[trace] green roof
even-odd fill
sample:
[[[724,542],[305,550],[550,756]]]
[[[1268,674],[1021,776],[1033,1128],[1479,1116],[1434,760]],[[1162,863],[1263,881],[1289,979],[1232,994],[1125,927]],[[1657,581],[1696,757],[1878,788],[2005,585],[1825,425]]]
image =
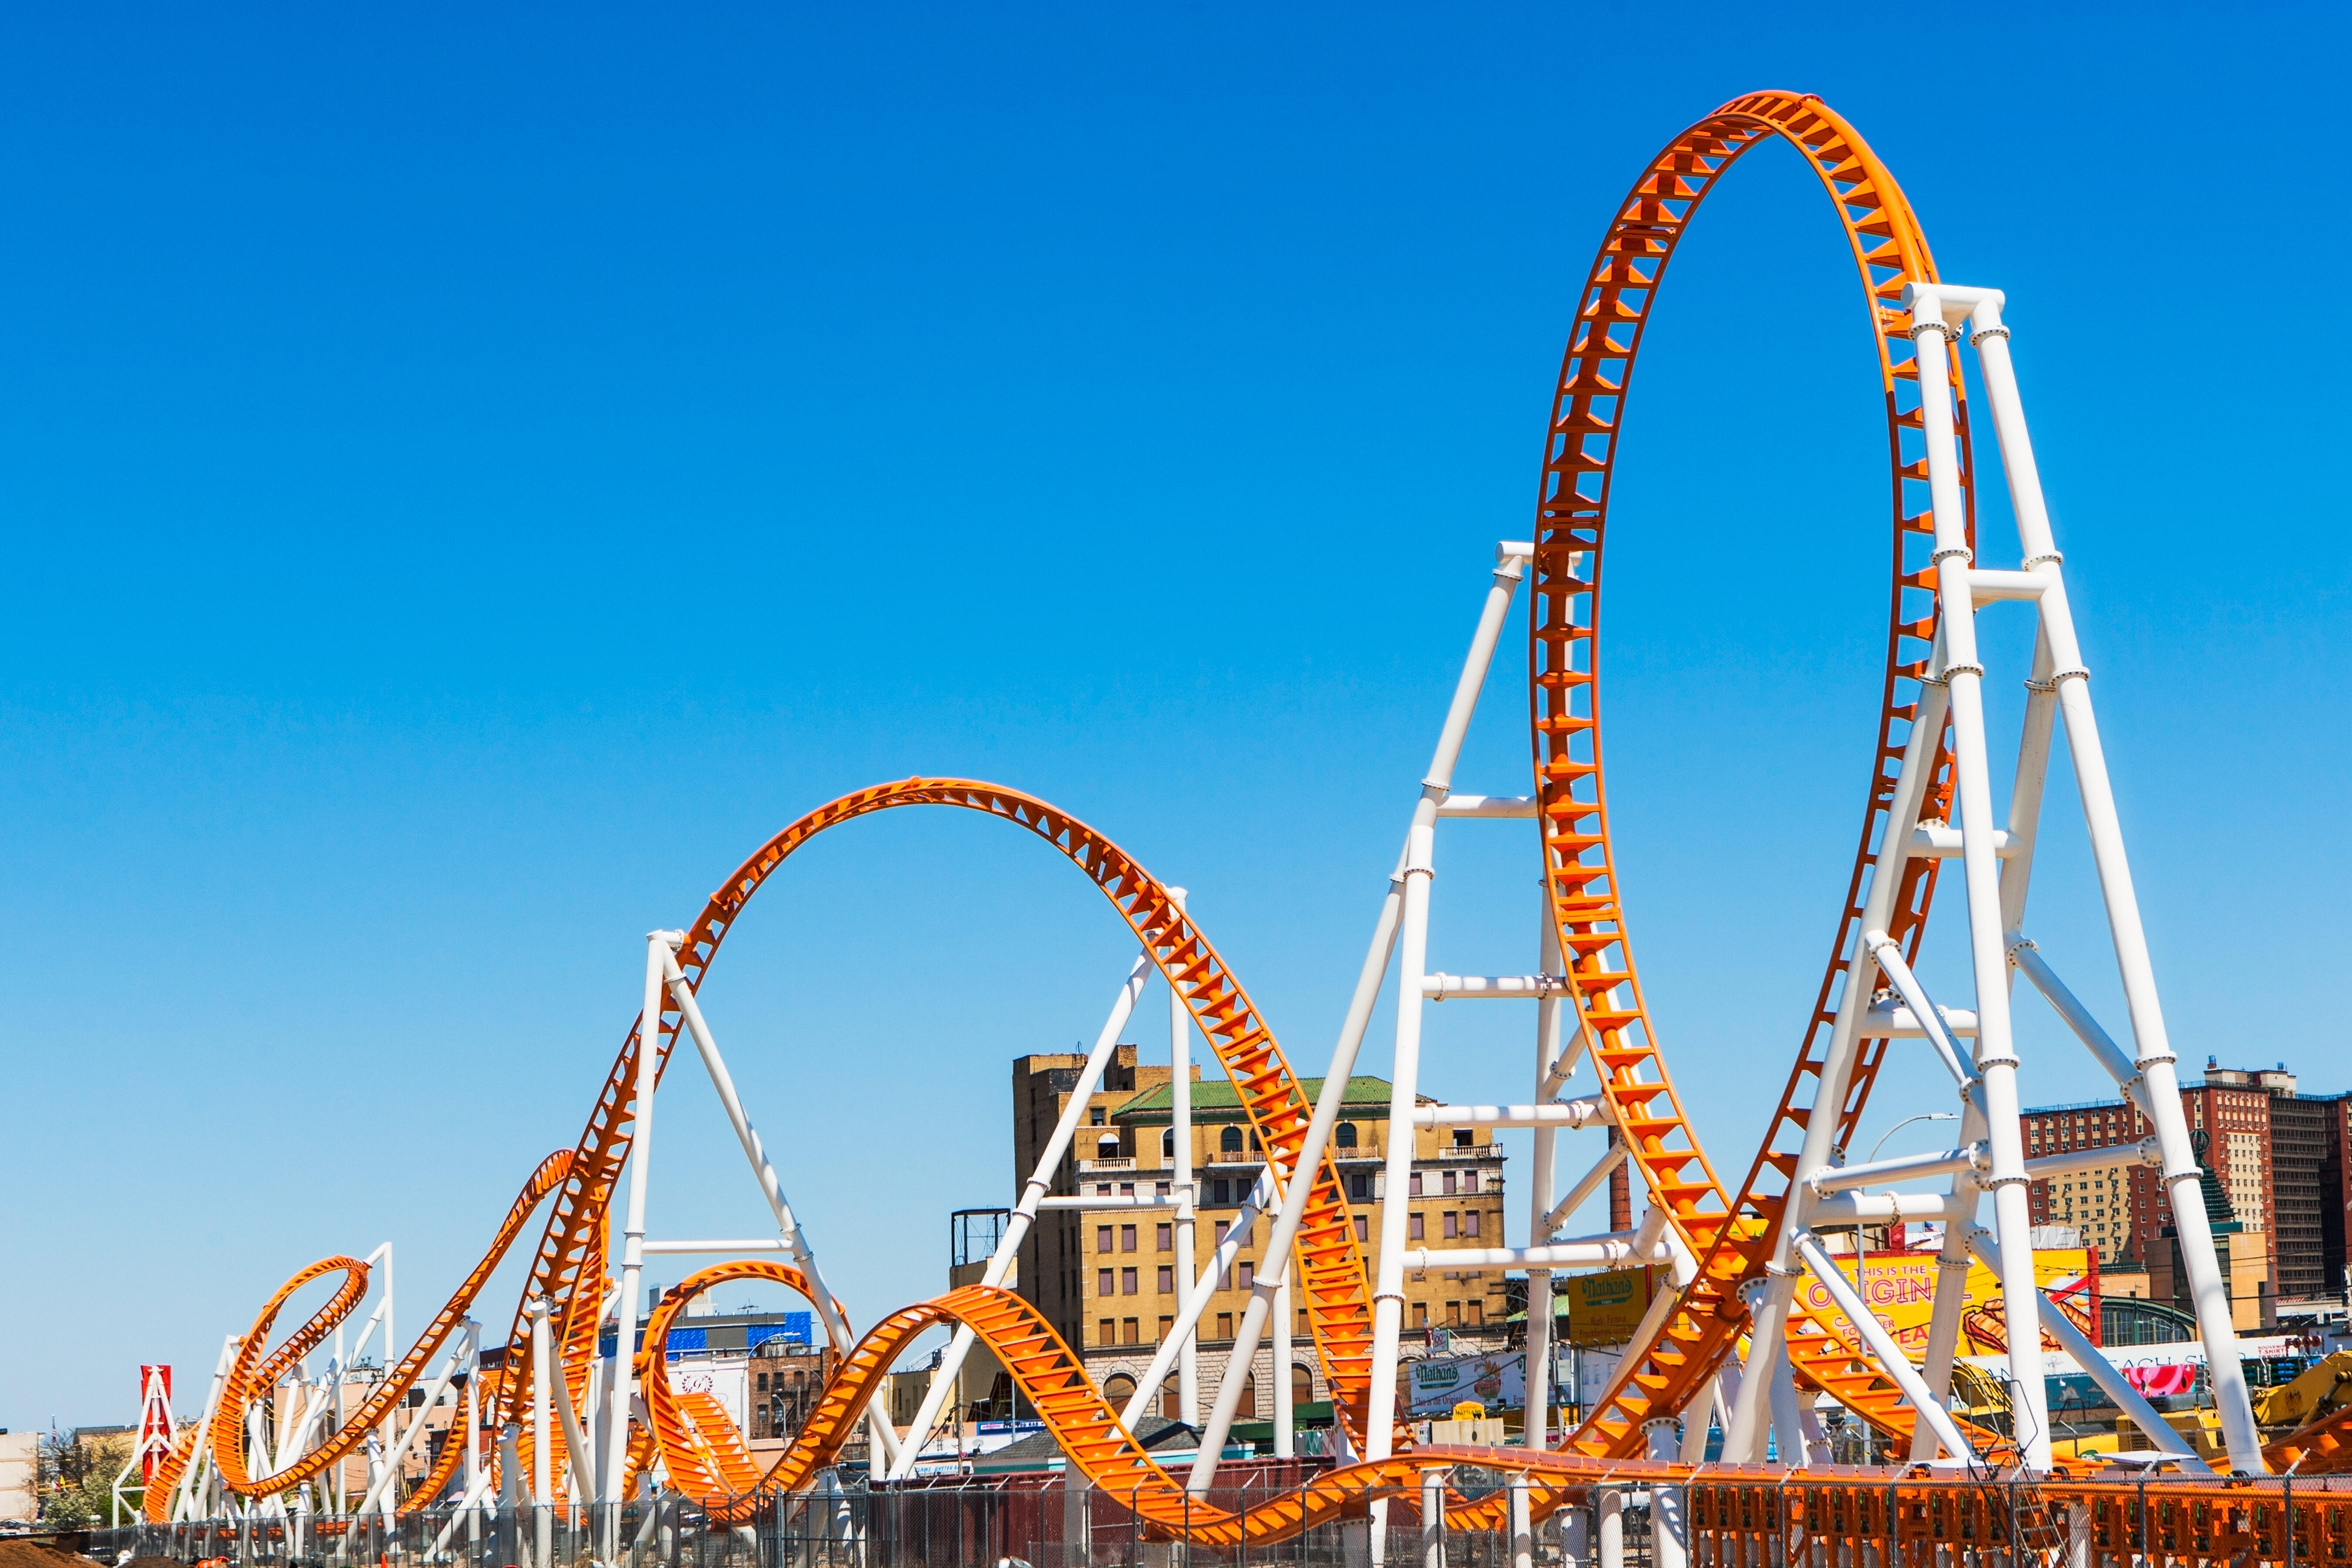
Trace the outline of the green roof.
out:
[[[1350,1077],[1342,1106],[1386,1114],[1391,1103],[1391,1086],[1388,1080],[1371,1076]],[[1192,1107],[1195,1112],[1240,1111],[1238,1090],[1228,1079],[1202,1079],[1192,1084]],[[1161,1084],[1118,1106],[1112,1115],[1117,1118],[1158,1114],[1172,1117],[1173,1101],[1172,1084]],[[1303,1096],[1311,1104],[1319,1099],[1324,1080],[1320,1077],[1299,1079]],[[1427,1097],[1418,1097],[1420,1102],[1429,1103]]]

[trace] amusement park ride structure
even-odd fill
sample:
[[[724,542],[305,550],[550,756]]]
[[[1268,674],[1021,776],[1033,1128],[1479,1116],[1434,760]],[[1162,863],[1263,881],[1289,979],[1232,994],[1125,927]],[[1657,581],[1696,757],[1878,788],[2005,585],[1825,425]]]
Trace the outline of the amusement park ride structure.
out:
[[[204,1412],[150,1478],[144,1510],[155,1521],[251,1510],[302,1517],[506,1500],[615,1505],[662,1486],[727,1519],[818,1480],[863,1426],[877,1476],[908,1477],[975,1345],[988,1346],[1087,1479],[1118,1493],[1153,1531],[1209,1544],[1267,1541],[1436,1485],[1424,1472],[1473,1462],[1517,1478],[1491,1497],[1445,1501],[1454,1522],[1540,1518],[1609,1477],[1687,1482],[1719,1423],[1725,1463],[1825,1463],[1811,1405],[1824,1393],[1929,1466],[2053,1470],[2041,1334],[2009,1333],[2013,1433],[1993,1434],[1947,1412],[1963,1293],[1938,1290],[1924,1365],[1915,1366],[1858,1300],[1823,1246],[1823,1233],[1898,1219],[1939,1221],[1947,1282],[1979,1258],[1998,1277],[2008,1322],[2037,1318],[2179,1472],[2207,1467],[2034,1283],[2027,1186],[2114,1152],[2026,1157],[2011,992],[2021,973],[2151,1121],[2231,1469],[2352,1470],[2352,1417],[2338,1414],[2264,1447],[2248,1400],[2058,551],[2043,503],[1998,290],[1944,283],[1899,187],[1855,131],[1813,97],[1767,91],[1735,100],[1672,141],[1625,197],[1587,275],[1549,427],[1535,538],[1503,545],[1316,1102],[1176,889],[1169,889],[1094,828],[1020,791],[966,780],[910,778],[837,799],[786,827],[729,877],[689,929],[650,933],[643,1003],[578,1142],[535,1170],[474,1272],[395,1363],[388,1246],[366,1260],[334,1257],[299,1273],[226,1348]],[[1685,1116],[1643,997],[1621,903],[1601,763],[1597,625],[1618,438],[1649,314],[1684,231],[1727,170],[1769,137],[1789,142],[1814,170],[1849,237],[1878,355],[1888,437],[1893,542],[1886,664],[1862,831],[1824,971],[1783,1096],[1739,1185],[1723,1184]],[[855,818],[905,806],[957,806],[1026,829],[1063,854],[1106,894],[1142,947],[982,1281],[855,1330],[731,1079],[698,988],[747,905],[800,846]],[[1524,1445],[1494,1449],[1418,1448],[1394,1416],[1405,1270],[1442,1266],[1526,1269],[1532,1300],[1548,1300],[1552,1269],[1664,1266],[1669,1275],[1603,1396],[1573,1431],[1547,1430],[1549,1312],[1530,1312]],[[1194,1257],[1192,1173],[1180,1163],[1167,1197],[1080,1195],[1061,1173],[1088,1098],[1155,970],[1170,989],[1179,1161],[1189,1160],[1187,1053],[1196,1026],[1234,1086],[1266,1162],[1252,1206],[1273,1216],[1262,1268],[1214,1393],[1198,1388],[1193,1347],[1209,1292],[1249,1227],[1237,1223],[1205,1263]],[[1391,963],[1398,971],[1386,1191],[1405,1193],[1417,1129],[1526,1128],[1534,1133],[1528,1246],[1418,1249],[1400,1201],[1384,1205],[1377,1279],[1368,1277],[1330,1147],[1347,1087]],[[1003,1281],[1039,1213],[1071,1206],[1169,1210],[1184,1281],[1180,1317],[1124,1411],[1103,1402],[1071,1349]],[[673,1392],[664,1366],[670,1323],[716,1284],[756,1278],[807,1295],[838,1367],[796,1436],[765,1475],[708,1397]],[[1452,975],[1425,968],[1440,825],[1531,820],[1543,864],[1538,974]],[[660,1238],[647,1231],[656,1089],[680,1036],[690,1038],[772,1213],[775,1235],[744,1241]],[[1257,1347],[1271,1328],[1283,1365],[1297,1299],[1334,1402],[1339,1465],[1306,1489],[1232,1513],[1208,1496]],[[2111,1036],[2060,976],[2092,962],[2083,933],[2029,933],[2025,914],[2052,746],[2063,725],[2129,1025]],[[1533,1004],[1533,1091],[1520,1105],[1419,1105],[1416,1092],[1425,1005],[1459,998]],[[1456,795],[1453,773],[1514,597],[1528,588],[1531,795]],[[2032,616],[2036,634],[2006,812],[1994,801],[1979,614]],[[1959,1138],[1941,1153],[1849,1164],[1844,1152],[1874,1090],[1889,1077],[1958,1110]],[[1958,1006],[1930,997],[1913,967],[1946,861],[1958,861],[1972,994]],[[1981,540],[1961,364],[1973,348],[2014,516],[2014,557]],[[500,1358],[487,1367],[468,1311],[540,1205],[551,1205]],[[917,1336],[943,1324],[953,1338],[904,1441],[874,1404],[882,1376]],[[1202,1442],[1187,1474],[1163,1470],[1130,1430],[1171,1373]],[[664,1293],[635,1352],[598,1352],[608,1317],[626,1334],[649,1256],[724,1256]],[[1647,1198],[1633,1229],[1568,1238],[1559,1230],[1625,1163]],[[464,1374],[462,1428],[403,1498],[398,1479],[429,1408]],[[332,1299],[272,1349],[274,1321],[294,1290],[340,1272]],[[1576,1180],[1556,1190],[1563,1132],[1608,1138]],[[352,1358],[380,1332],[383,1377],[351,1384]],[[380,1303],[354,1342],[343,1334],[382,1259]],[[362,1454],[371,1479],[353,1507],[341,1461]],[[1824,1317],[1795,1288],[1809,1273],[1839,1310]],[[1589,1061],[1592,1090],[1567,1093]]]

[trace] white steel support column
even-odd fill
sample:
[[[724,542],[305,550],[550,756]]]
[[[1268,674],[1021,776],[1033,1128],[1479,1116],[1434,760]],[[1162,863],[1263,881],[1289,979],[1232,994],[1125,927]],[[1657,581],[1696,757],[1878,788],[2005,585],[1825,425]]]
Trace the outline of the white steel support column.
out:
[[[2164,1163],[2164,1176],[2214,1388],[2216,1407],[2232,1467],[2254,1475],[2265,1473],[2230,1311],[2179,1100],[2177,1076],[2090,694],[2014,374],[1999,290],[1969,291],[1969,319],[2019,527],[2025,572],[2044,580],[2038,605],[2051,658],[2050,684],[2056,689],[2137,1048],[2135,1060],[2143,1079]]]
[[[1654,1479],[1650,1487],[1653,1568],[1688,1568],[1689,1555],[1685,1488]],[[1644,1423],[1649,1459],[1670,1463],[1678,1462],[1682,1445],[1675,1419],[1662,1416]],[[1703,1405],[1685,1413],[1685,1420],[1703,1419]]]
[[[525,1308],[529,1315],[532,1361],[530,1413],[533,1446],[530,1498],[533,1511],[534,1568],[550,1568],[552,1553],[552,1482],[551,1467],[552,1431],[551,1303],[545,1298],[534,1298]]]
[[[1789,1381],[1784,1334],[1798,1275],[1790,1236],[1804,1222],[1811,1195],[1804,1178],[1832,1163],[1839,1115],[1862,1039],[1863,1018],[1869,1011],[1878,963],[1867,942],[1858,941],[1847,962],[1834,1023],[1809,1116],[1773,1256],[1752,1317],[1748,1361],[1725,1431],[1722,1456],[1726,1462],[1761,1463],[1776,1390]],[[1892,922],[1906,863],[1913,849],[1913,833],[1947,716],[1947,689],[1932,680],[1921,684],[1895,786],[1874,862],[1860,931],[1881,931]],[[1778,1447],[1781,1454],[1805,1451],[1801,1433],[1783,1433]],[[1780,1399],[1784,1415],[1793,1407],[1793,1387]]]
[[[1978,1026],[1974,1058],[1984,1094],[1992,1170],[1983,1184],[1990,1188],[2004,1263],[2001,1291],[2015,1321],[2035,1299],[2029,1192],[2019,1114],[2016,1055],[2011,1026],[2007,952],[2001,931],[1999,847],[1992,807],[1982,702],[1983,669],[1977,647],[1967,517],[1962,498],[1953,415],[1951,329],[1942,317],[1940,298],[1931,286],[1907,285],[1933,515],[1940,629],[1954,740],[1955,775]],[[2021,1463],[2029,1470],[2046,1471],[2052,1462],[2047,1405],[2038,1335],[2012,1334],[2009,1352]]]
[[[1528,1273],[1528,1316],[1525,1341],[1524,1446],[1532,1453],[1549,1447],[1549,1373],[1554,1318],[1551,1309],[1551,1269],[1530,1268]],[[1555,1233],[1550,1219],[1553,1203],[1558,1131],[1550,1127],[1535,1127],[1531,1135],[1529,1247],[1549,1246]],[[1548,995],[1537,1002],[1535,1103],[1545,1104],[1557,1091],[1564,1031],[1564,999]],[[1539,888],[1539,972],[1549,975],[1566,972],[1547,891]]]
[[[1175,1264],[1180,1311],[1187,1307],[1196,1277],[1196,1209],[1192,1142],[1191,1061],[1192,1019],[1181,995],[1171,982],[1169,988],[1169,1016],[1171,1059],[1171,1125],[1174,1165],[1171,1173],[1171,1192],[1177,1202],[1174,1236]],[[1197,1332],[1186,1332],[1178,1350],[1179,1419],[1196,1429],[1199,1424]],[[1170,888],[1170,899],[1181,910],[1188,894],[1185,889]],[[1187,1313],[1197,1323],[1198,1313]]]
[[[630,1166],[617,1309],[614,1384],[603,1454],[595,1470],[595,1500],[610,1506],[624,1500],[617,1495],[625,1462],[634,1369],[636,1304],[640,1299],[656,1079],[655,1068],[659,1053],[666,979],[684,933],[658,930],[647,933],[647,953],[637,1051],[632,1067]],[[613,1508],[603,1538],[603,1554],[609,1561],[617,1552],[618,1509]]]
[[[1087,1112],[1088,1102],[1116,1051],[1117,1045],[1153,966],[1150,955],[1138,955],[1122,984],[1087,1060],[1022,1192],[983,1272],[982,1284],[1000,1288],[1017,1262],[1018,1254]],[[924,1444],[957,1385],[959,1375],[977,1336],[968,1325],[959,1324],[933,1374],[905,1445],[891,1451],[889,1479],[906,1479],[919,1459]]]
[[[465,1402],[464,1459],[465,1518],[469,1546],[478,1544],[481,1521],[478,1505],[486,1482],[481,1458],[479,1324],[468,1317],[465,1323],[470,1351]]]
[[[1274,1455],[1278,1459],[1289,1459],[1295,1456],[1295,1405],[1292,1365],[1293,1347],[1293,1290],[1286,1269],[1276,1290],[1272,1312]]]
[[[781,1188],[781,1183],[742,1106],[719,1047],[673,951],[656,942],[665,980],[769,1205],[778,1231],[809,1288],[813,1306],[836,1353],[847,1356],[856,1341]],[[882,1455],[894,1465],[901,1456],[895,1430],[877,1405],[868,1405],[866,1415],[869,1434]],[[633,1322],[634,1303],[625,1306]]]
[[[1946,1408],[1966,1300],[1965,1281],[1971,1264],[1967,1235],[1974,1226],[1979,1190],[1975,1171],[1955,1173],[1949,1190],[1952,1203],[1964,1208],[1966,1218],[1947,1220],[1938,1253],[1936,1288],[1922,1371],[1923,1382],[1937,1408]],[[1966,1147],[1983,1136],[1985,1121],[1979,1099],[1963,1089],[1959,1143]],[[1914,1462],[1927,1462],[1936,1458],[1940,1444],[1936,1426],[1924,1420],[1916,1423],[1910,1458]]]

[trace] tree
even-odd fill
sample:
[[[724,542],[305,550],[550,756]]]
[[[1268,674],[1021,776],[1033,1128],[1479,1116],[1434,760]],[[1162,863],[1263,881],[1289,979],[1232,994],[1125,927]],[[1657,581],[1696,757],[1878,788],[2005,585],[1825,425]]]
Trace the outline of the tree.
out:
[[[37,1458],[38,1516],[42,1521],[79,1528],[101,1527],[110,1523],[112,1485],[131,1458],[131,1439],[126,1435],[110,1435],[77,1442],[70,1433],[53,1431],[41,1439]]]

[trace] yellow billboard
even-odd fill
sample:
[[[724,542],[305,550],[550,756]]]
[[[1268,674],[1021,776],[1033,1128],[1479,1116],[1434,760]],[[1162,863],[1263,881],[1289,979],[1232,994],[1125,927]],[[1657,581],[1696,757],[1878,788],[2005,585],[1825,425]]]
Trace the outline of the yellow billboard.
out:
[[[1924,1362],[1936,1294],[1939,1258],[1934,1253],[1887,1253],[1864,1256],[1857,1282],[1856,1259],[1849,1255],[1835,1260],[1849,1282],[1853,1282],[1872,1311],[1914,1363]],[[2007,1347],[1998,1279],[1982,1263],[1972,1262],[1963,1280],[1962,1336],[1958,1353],[1995,1353]],[[2064,1302],[2088,1282],[2089,1259],[2084,1248],[2041,1250],[2034,1253],[2036,1282]],[[1807,1277],[1798,1285],[1798,1297],[1807,1310],[1852,1342],[1859,1341],[1853,1327],[1819,1280]]]
[[[1572,1275],[1565,1279],[1569,1342],[1594,1347],[1629,1342],[1649,1306],[1652,1293],[1649,1269],[1643,1268]]]

